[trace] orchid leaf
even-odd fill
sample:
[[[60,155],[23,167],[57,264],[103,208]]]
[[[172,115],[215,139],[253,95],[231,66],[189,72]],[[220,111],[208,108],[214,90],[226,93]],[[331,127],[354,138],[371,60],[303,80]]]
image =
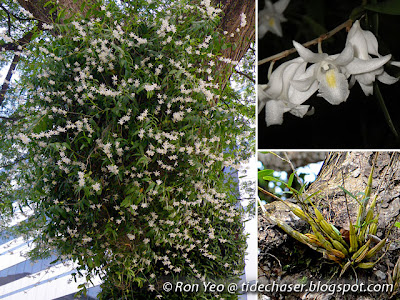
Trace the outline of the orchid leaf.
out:
[[[384,114],[386,121],[392,132],[396,138],[397,140],[399,137],[399,136],[391,118],[388,110],[385,103],[382,95],[379,88],[378,84],[375,81],[374,86],[374,93],[376,96],[378,100],[380,106]]]
[[[387,0],[387,1],[374,4],[369,4],[364,6],[365,9],[380,13],[394,15],[400,15],[400,1],[396,0]]]

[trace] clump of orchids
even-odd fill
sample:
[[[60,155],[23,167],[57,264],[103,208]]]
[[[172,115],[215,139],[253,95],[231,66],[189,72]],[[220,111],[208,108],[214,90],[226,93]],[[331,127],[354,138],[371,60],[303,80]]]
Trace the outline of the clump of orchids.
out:
[[[330,55],[323,53],[319,46],[319,53],[314,53],[295,41],[293,43],[300,57],[293,59],[282,64],[271,73],[268,85],[259,85],[259,114],[264,106],[266,111],[266,122],[267,126],[283,123],[283,113],[288,112],[298,117],[302,117],[310,111],[309,105],[302,104],[318,90],[318,95],[326,100],[331,104],[337,105],[347,100],[350,92],[349,88],[358,82],[366,96],[373,94],[373,84],[376,79],[384,84],[393,84],[399,80],[387,74],[383,67],[391,58],[390,54],[382,56],[378,53],[378,41],[372,32],[361,29],[358,19],[349,31],[344,49],[340,54]],[[393,65],[400,66],[398,62],[392,62]]]

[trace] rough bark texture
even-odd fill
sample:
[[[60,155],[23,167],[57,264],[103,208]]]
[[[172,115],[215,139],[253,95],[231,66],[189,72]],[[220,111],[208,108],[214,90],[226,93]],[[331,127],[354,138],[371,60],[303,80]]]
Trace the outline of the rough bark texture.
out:
[[[266,220],[259,209],[259,276],[263,278],[280,280],[295,281],[304,276],[316,280],[322,280],[330,277],[337,278],[338,265],[331,264],[318,253],[290,237],[276,226]],[[364,192],[372,166],[374,162],[375,152],[331,152],[327,156],[317,179],[307,190],[308,195],[321,190],[321,192],[313,199],[328,220],[339,228],[348,229],[348,216],[344,192],[337,186],[343,186],[354,195],[360,192]],[[372,190],[371,196],[378,195],[377,202],[377,208],[379,215],[378,236],[383,237],[400,213],[400,152],[379,152],[373,175]],[[391,274],[400,251],[399,240],[399,230],[395,227],[391,229],[390,237],[391,243],[388,251],[383,258],[373,269],[364,271],[357,268],[357,276],[365,282],[376,282],[387,283],[388,274]],[[300,220],[281,203],[275,202],[264,205],[269,214],[287,223],[300,232],[309,232],[308,224]],[[348,208],[351,220],[355,223],[358,207],[356,201],[347,195]],[[348,294],[345,299],[373,299],[378,295],[364,294]],[[350,271],[343,276],[349,280],[354,278]],[[379,299],[388,299],[388,294],[384,293],[379,295]],[[301,299],[313,299],[304,294]],[[291,295],[284,299],[299,299]],[[344,299],[342,298],[332,297],[328,299]],[[319,297],[327,296],[320,293]]]
[[[359,192],[364,192],[374,160],[374,152],[333,152],[328,155],[317,179],[308,189],[309,194],[319,191],[322,191],[318,196],[322,203],[327,203],[326,207],[329,211],[333,222],[339,226],[348,228],[348,219],[344,192],[338,187],[343,186],[349,191],[355,195]],[[399,159],[400,153],[381,152],[378,156],[374,172],[372,186],[372,196],[378,195],[377,207],[380,213],[379,222],[380,228],[387,226],[399,214],[400,208],[400,163]],[[355,222],[358,206],[355,200],[347,195],[351,220]]]
[[[354,195],[364,192],[366,187],[369,175],[374,161],[375,152],[331,152],[326,158],[317,179],[311,184],[307,191],[307,194],[320,193],[313,200],[324,212],[325,216],[332,223],[338,227],[349,229],[349,223],[348,210],[353,224],[355,223],[358,210],[358,205],[355,199],[347,195],[347,206],[345,194],[338,186],[343,187]],[[380,152],[378,156],[373,175],[372,190],[371,197],[378,195],[376,208],[379,212],[378,234],[383,234],[388,225],[391,225],[400,213],[400,152]],[[281,218],[285,213],[276,208],[276,204],[267,204],[267,208],[271,211],[276,211],[278,218]],[[288,208],[284,208],[286,212]]]
[[[57,17],[57,13],[50,14],[50,10],[54,7],[50,5],[45,6],[48,0],[17,0],[20,5],[25,9],[31,13],[38,20],[48,24],[54,23]],[[84,14],[88,11],[91,6],[95,1],[91,0],[59,0],[59,6],[65,10],[65,19],[80,14]],[[84,5],[83,10],[81,10],[83,3]]]
[[[311,163],[315,163],[324,160],[327,152],[305,152],[293,151],[291,152],[286,152],[289,159],[292,163],[295,168],[305,166]],[[275,155],[268,153],[264,153],[258,152],[258,160],[261,161],[266,169],[272,169],[278,171],[291,172],[292,170],[290,164],[281,159]],[[286,158],[285,153],[283,152],[273,152],[283,158]]]
[[[235,37],[232,37],[232,41],[237,45],[237,49],[231,49],[227,50],[223,54],[233,60],[238,61],[242,58],[250,46],[255,40],[255,1],[251,0],[238,1],[234,0],[220,0],[219,3],[223,5],[224,16],[220,25],[221,28],[231,33],[235,33]],[[246,16],[246,26],[242,28],[240,26],[241,20],[240,16],[243,12]],[[240,33],[236,32],[236,28],[240,28]]]
[[[227,31],[229,36],[230,33],[234,33],[234,36],[229,38],[229,42],[237,46],[233,47],[229,47],[223,51],[222,55],[227,58],[231,59],[233,61],[240,61],[251,45],[251,44],[255,42],[255,0],[245,0],[241,1],[233,0],[212,0],[213,5],[221,5],[223,12],[223,17],[219,26],[222,31]],[[223,89],[224,88],[229,77],[232,73],[234,68],[233,65],[221,63],[218,67],[217,72],[220,73],[226,74],[225,80],[219,83]],[[241,15],[243,12],[246,16],[246,26],[242,28],[240,25],[241,23]],[[237,28],[239,28],[241,32],[236,32]]]

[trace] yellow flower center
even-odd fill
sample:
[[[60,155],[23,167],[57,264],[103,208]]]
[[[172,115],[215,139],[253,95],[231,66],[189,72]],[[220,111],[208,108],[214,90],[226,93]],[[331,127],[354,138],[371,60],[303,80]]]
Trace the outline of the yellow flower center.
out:
[[[326,79],[327,83],[330,88],[336,88],[336,82],[335,71],[333,69],[326,71]]]
[[[275,23],[275,19],[274,18],[270,18],[269,20],[269,24],[272,28],[273,27]]]

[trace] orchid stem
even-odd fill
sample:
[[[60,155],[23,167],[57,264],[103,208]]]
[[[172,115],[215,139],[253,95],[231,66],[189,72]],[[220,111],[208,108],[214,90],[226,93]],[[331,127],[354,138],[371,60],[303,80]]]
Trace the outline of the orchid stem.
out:
[[[322,48],[322,40],[319,40],[318,43],[318,53],[321,53],[319,54],[323,53]]]
[[[272,61],[269,67],[268,72],[268,79],[269,81],[273,68],[273,67],[275,63],[275,61]]]
[[[318,43],[331,37],[337,33],[338,32],[345,28],[350,28],[352,24],[353,20],[349,19],[332,30],[327,33],[320,36],[319,37],[307,42],[301,45],[305,46],[303,47],[308,47],[312,45],[318,44]],[[293,49],[286,50],[277,54],[261,60],[258,62],[258,66],[266,63],[270,61],[276,61],[281,59],[291,54],[296,52],[296,48],[291,48]]]
[[[386,106],[382,95],[379,88],[378,84],[375,81],[374,86],[374,93],[376,96],[378,100],[380,106],[384,114],[386,121],[392,132],[395,136],[397,140],[399,140],[399,136],[393,123],[388,110]]]

